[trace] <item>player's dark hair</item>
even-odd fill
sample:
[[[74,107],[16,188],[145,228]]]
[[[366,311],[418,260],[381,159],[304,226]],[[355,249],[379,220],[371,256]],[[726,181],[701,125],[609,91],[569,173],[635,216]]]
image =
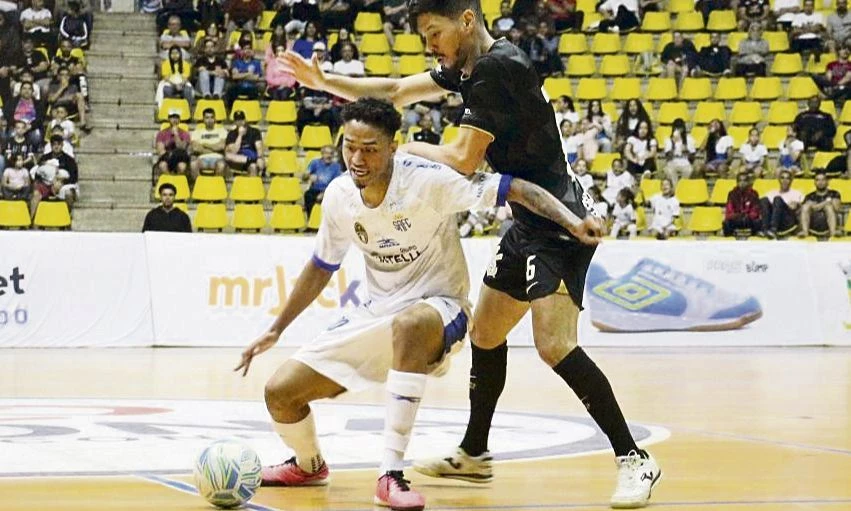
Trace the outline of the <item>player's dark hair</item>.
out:
[[[208,107],[203,110],[202,115],[205,116],[209,113],[210,114],[212,114],[215,118],[215,110],[212,108]]]
[[[55,134],[57,135],[52,135],[49,140],[51,144],[55,143],[59,143],[60,144],[64,143],[64,139],[62,135]]]
[[[413,22],[421,14],[434,14],[449,18],[456,18],[468,9],[474,12],[478,21],[483,23],[484,21],[480,0],[408,0],[407,5],[408,7],[409,17]]]
[[[176,185],[174,185],[170,183],[164,183],[159,186],[158,191],[161,195],[164,190],[170,190],[176,195],[177,190],[175,186]]]
[[[390,138],[393,139],[396,132],[401,128],[401,116],[390,101],[369,97],[362,97],[356,101],[345,105],[342,110],[342,118],[344,123],[354,120],[359,121],[374,127],[378,128]]]
[[[814,178],[820,176],[820,175],[826,177],[827,177],[827,170],[824,168],[816,168],[814,169],[813,170]]]

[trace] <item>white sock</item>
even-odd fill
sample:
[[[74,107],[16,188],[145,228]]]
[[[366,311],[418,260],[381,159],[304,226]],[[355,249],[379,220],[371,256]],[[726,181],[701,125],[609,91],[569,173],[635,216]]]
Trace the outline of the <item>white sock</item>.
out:
[[[390,369],[386,383],[387,395],[384,434],[385,445],[383,459],[380,470],[380,474],[390,471],[401,471],[404,465],[403,460],[420,402],[425,390],[427,375],[417,373],[401,372]]]
[[[296,459],[298,466],[307,473],[316,473],[321,467],[324,461],[319,449],[315,426],[314,418],[311,411],[305,418],[298,422],[290,424],[280,423],[273,420],[273,427],[280,436],[285,444],[295,451]]]

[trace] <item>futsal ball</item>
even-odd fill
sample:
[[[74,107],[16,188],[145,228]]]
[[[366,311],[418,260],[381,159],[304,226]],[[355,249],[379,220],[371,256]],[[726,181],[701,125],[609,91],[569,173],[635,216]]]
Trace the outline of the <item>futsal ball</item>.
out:
[[[241,442],[233,440],[220,440],[209,445],[197,458],[194,468],[194,480],[200,495],[210,503],[220,508],[231,508],[238,507],[248,502],[254,495],[261,482],[261,462],[256,452],[247,445]]]

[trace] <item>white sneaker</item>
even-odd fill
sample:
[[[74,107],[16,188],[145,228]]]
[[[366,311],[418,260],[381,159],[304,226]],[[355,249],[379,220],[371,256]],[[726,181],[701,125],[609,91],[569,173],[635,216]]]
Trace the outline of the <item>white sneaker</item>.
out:
[[[492,457],[488,450],[478,456],[469,456],[462,448],[457,447],[455,452],[446,457],[414,461],[413,469],[422,474],[433,477],[455,479],[475,483],[489,483],[493,480]]]
[[[617,487],[610,501],[611,508],[641,508],[647,506],[653,488],[661,478],[661,472],[654,458],[644,451],[638,452],[632,451],[626,456],[616,457],[616,463],[618,467],[618,478]]]

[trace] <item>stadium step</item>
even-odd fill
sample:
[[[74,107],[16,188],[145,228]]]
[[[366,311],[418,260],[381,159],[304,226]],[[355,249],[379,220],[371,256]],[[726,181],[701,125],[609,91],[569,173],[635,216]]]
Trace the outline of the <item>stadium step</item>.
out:
[[[88,179],[92,176],[81,176],[80,181],[82,202],[110,203],[114,206],[125,206],[140,207],[150,205],[150,195],[151,185],[150,178],[136,181],[118,181],[95,179]],[[150,176],[150,169],[147,174]]]
[[[101,75],[90,76],[89,80],[92,102],[95,106],[99,103],[117,103],[120,99],[122,103],[138,104],[148,104],[154,109],[154,97],[157,81],[153,74],[145,78],[128,79],[118,76]]]
[[[156,51],[157,47],[157,39],[154,31],[140,31],[106,30],[93,31],[91,45],[93,50],[103,51],[112,48],[118,51],[123,48],[134,48],[141,49],[145,51]]]
[[[133,207],[124,206],[113,208],[94,207],[81,203],[72,212],[73,226],[74,230],[81,231],[110,232],[141,232],[145,214],[156,205]]]
[[[151,76],[155,76],[155,70],[159,68],[160,61],[157,55],[137,56],[114,55],[108,55],[96,56],[89,59],[88,67],[88,71],[93,74],[109,74],[118,71],[124,73],[135,75],[140,75],[147,74]]]
[[[83,152],[88,151],[103,153],[103,149],[108,149],[113,153],[132,153],[152,150],[156,131],[149,122],[146,130],[126,129],[115,129],[114,124],[111,128],[107,127],[101,127],[96,123],[95,128],[89,135],[85,137],[85,141],[82,145]]]
[[[110,154],[80,153],[79,159],[86,170],[85,177],[93,181],[112,181],[133,182],[144,181],[149,185],[152,164],[150,156],[143,156],[124,154]]]
[[[93,32],[97,32],[102,29],[107,30],[130,30],[141,31],[145,30],[154,35],[156,26],[154,14],[132,13],[108,13],[100,12],[95,15],[95,22]]]

